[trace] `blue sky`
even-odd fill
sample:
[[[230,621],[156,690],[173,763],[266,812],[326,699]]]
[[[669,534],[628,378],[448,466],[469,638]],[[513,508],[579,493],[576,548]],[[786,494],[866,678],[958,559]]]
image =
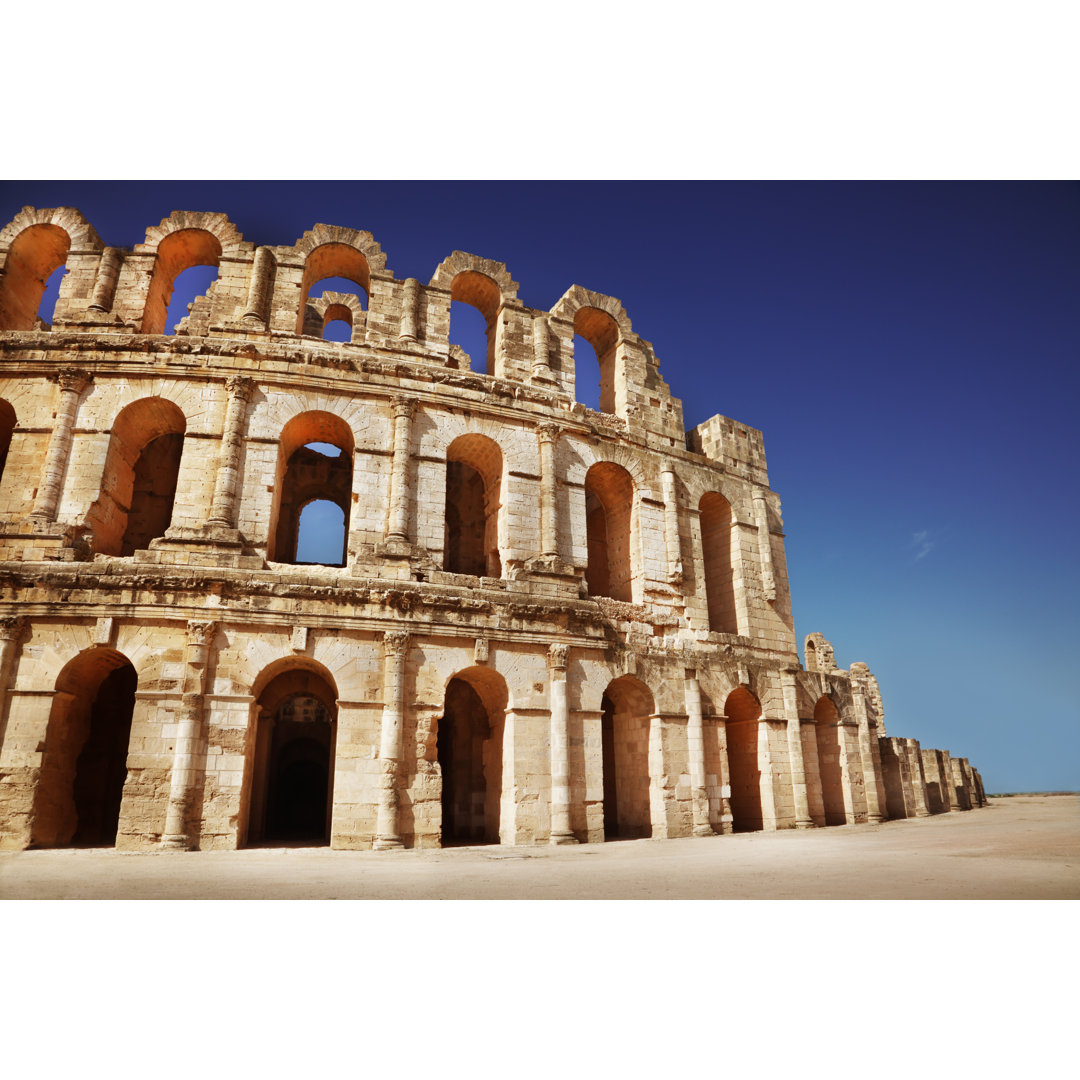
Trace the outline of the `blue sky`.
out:
[[[22,205],[79,207],[108,245],[131,246],[173,209],[222,210],[254,243],[289,244],[318,221],[370,230],[397,278],[427,279],[454,248],[505,262],[525,304],[546,310],[574,283],[620,298],[639,334],[651,342],[690,427],[719,412],[763,430],[772,486],[782,499],[797,638],[819,629],[833,642],[840,665],[864,659],[880,679],[889,731],[971,758],[992,791],[1080,789],[1080,723],[1075,694],[1080,597],[1076,567],[1077,355],[1080,332],[1080,186],[1069,183],[604,183],[332,182],[136,183],[19,181],[0,184],[0,219],[7,223]]]

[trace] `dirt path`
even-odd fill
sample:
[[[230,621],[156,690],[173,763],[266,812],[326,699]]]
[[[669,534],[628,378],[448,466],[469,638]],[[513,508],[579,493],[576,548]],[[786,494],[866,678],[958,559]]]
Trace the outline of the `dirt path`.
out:
[[[107,850],[57,850],[0,854],[0,898],[9,899],[805,899],[1080,899],[1080,796],[1019,796],[992,800],[990,808],[921,819],[797,832],[759,833],[701,839],[651,840],[568,847],[485,847],[423,852],[335,852],[324,848],[247,850],[237,852],[128,854]]]

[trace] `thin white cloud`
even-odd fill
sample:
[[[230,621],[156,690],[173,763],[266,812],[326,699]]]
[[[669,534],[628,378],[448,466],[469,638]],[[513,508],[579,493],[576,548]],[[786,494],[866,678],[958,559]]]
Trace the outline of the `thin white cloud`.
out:
[[[925,557],[934,548],[936,541],[929,539],[929,530],[924,530],[916,532],[912,535],[911,546],[917,548],[914,561],[918,561]]]

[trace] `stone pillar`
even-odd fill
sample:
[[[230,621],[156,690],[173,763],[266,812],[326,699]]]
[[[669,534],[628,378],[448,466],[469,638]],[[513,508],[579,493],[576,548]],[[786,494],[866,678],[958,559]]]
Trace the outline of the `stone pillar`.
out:
[[[402,303],[402,310],[399,336],[402,340],[415,342],[418,336],[417,331],[417,312],[419,296],[419,283],[417,279],[410,277],[405,280]]]
[[[536,379],[551,381],[550,363],[550,333],[547,315],[539,314],[533,320],[533,340],[534,352],[531,378]]]
[[[209,527],[236,528],[236,506],[240,461],[243,444],[242,435],[247,406],[255,387],[254,381],[244,376],[232,376],[225,381],[229,395],[221,451],[216,477]]]
[[[540,444],[541,473],[540,482],[541,552],[543,556],[557,556],[557,489],[555,469],[555,448],[560,433],[557,425],[549,423],[541,423],[538,428]]]
[[[676,479],[673,470],[665,469],[662,473],[662,486],[663,490],[665,538],[669,581],[677,583],[682,581],[683,571],[678,523],[678,508]]]
[[[415,408],[415,399],[403,396],[395,396],[392,401],[394,415],[393,456],[389,504],[390,508],[386,537],[388,541],[408,542],[408,523],[411,495],[409,481],[409,467],[412,421]]]
[[[550,715],[551,821],[550,843],[554,845],[573,844],[578,842],[571,829],[570,810],[569,714],[567,696],[567,670],[569,647],[561,643],[550,646],[548,658],[550,678],[549,687]]]
[[[5,715],[8,694],[13,678],[16,657],[21,643],[28,635],[29,629],[27,619],[21,616],[0,618],[0,736],[6,730]],[[2,737],[0,737],[0,751],[2,751]]]
[[[265,329],[268,323],[271,294],[271,279],[275,262],[273,254],[268,246],[260,246],[255,252],[252,268],[247,299],[241,319],[245,322],[253,322],[259,324],[261,329]]]
[[[868,823],[881,823],[885,818],[883,797],[879,789],[879,772],[874,761],[872,739],[862,683],[858,678],[851,678],[851,685],[854,711],[858,726],[858,736],[868,818]]]
[[[695,669],[686,669],[684,685],[685,704],[687,716],[687,732],[693,836],[712,836],[714,832],[709,820],[709,808],[706,775],[703,717],[700,688]]]
[[[215,621],[192,621],[187,622],[186,664],[170,782],[170,790],[161,847],[189,851],[196,843],[191,831],[191,807],[199,772],[199,750],[202,737],[204,693],[209,650],[217,629]]]
[[[82,370],[68,367],[61,370],[57,377],[61,393],[54,426],[47,450],[42,484],[39,489],[34,509],[29,516],[33,519],[49,522],[55,521],[64,475],[71,450],[73,429],[81,395],[93,379],[92,375]]]
[[[89,306],[90,310],[106,313],[111,310],[122,260],[119,250],[114,247],[106,247],[103,251],[99,265],[91,301]]]
[[[758,545],[761,568],[763,589],[766,599],[772,601],[776,599],[776,588],[772,557],[767,508],[764,497],[759,491],[755,490],[753,497],[754,512],[758,535]]]
[[[815,827],[810,815],[800,719],[798,714],[797,691],[794,671],[786,670],[780,674],[782,688],[786,723],[796,828],[803,829]]]
[[[399,834],[399,776],[403,754],[405,669],[409,642],[408,631],[386,631],[383,636],[384,657],[383,704],[380,738],[380,784],[375,845],[376,850],[400,849],[404,846]]]

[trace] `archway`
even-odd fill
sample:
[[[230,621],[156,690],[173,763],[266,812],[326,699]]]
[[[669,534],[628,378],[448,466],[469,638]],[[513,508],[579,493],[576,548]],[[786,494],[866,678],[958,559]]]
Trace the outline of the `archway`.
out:
[[[632,676],[626,675],[611,681],[602,698],[601,728],[602,742],[604,831],[605,840],[650,837],[652,833],[649,757],[649,739],[655,708],[652,694],[644,684]]]
[[[448,446],[446,480],[444,566],[448,572],[501,578],[502,570],[498,533],[502,463],[501,450],[493,440],[479,434],[468,434],[457,438]]]
[[[586,580],[589,596],[605,596],[618,601],[632,602],[634,570],[631,543],[634,521],[634,484],[630,475],[623,467],[611,462],[598,462],[590,467],[585,477],[586,523],[588,557]]]
[[[731,506],[723,496],[715,492],[707,492],[702,496],[699,506],[699,515],[702,543],[702,554],[710,631],[736,635],[738,631],[735,601],[731,535],[732,517]]]
[[[336,738],[337,692],[329,673],[317,666],[288,666],[287,660],[257,696],[254,745],[249,762],[251,781],[245,841],[247,845],[270,843],[289,846],[329,844],[331,832],[332,798]]]
[[[734,831],[756,831],[764,828],[761,792],[762,776],[758,753],[761,707],[756,697],[745,687],[738,687],[728,695],[725,704],[725,713],[731,796],[731,808]]]
[[[0,480],[2,478],[11,444],[12,438],[17,423],[17,419],[14,409],[10,403],[4,399],[0,399]]]
[[[437,720],[436,739],[437,755],[442,777],[442,820],[441,845],[500,843],[503,739],[507,693],[506,685],[501,677],[487,668],[473,667],[458,673],[447,683],[443,716]]]
[[[472,270],[458,272],[451,284],[451,306],[449,340],[464,349],[474,362],[474,370],[483,370],[486,374],[495,375],[497,349],[498,317],[502,302],[502,295],[497,283],[485,274]],[[461,310],[463,305],[475,309],[482,320],[469,318],[470,313]]]
[[[840,718],[837,708],[828,696],[822,696],[815,705],[814,719],[821,790],[826,825],[844,825],[847,821],[844,799],[840,741],[841,737]]]
[[[618,323],[607,313],[595,307],[580,307],[574,315],[574,333],[592,346],[599,368],[599,394],[594,396],[590,391],[578,392],[577,399],[581,401],[588,399],[597,400],[601,412],[612,414],[616,413],[618,404],[616,390],[616,349],[621,337]],[[588,366],[575,363],[575,380],[577,384],[594,385],[595,375],[582,369]]]
[[[178,280],[184,272],[196,266],[215,268],[219,266],[223,248],[221,242],[213,233],[201,228],[189,228],[169,233],[159,243],[152,277],[144,310],[142,332],[148,334],[166,334],[170,328],[166,326],[169,309]],[[197,275],[198,286],[193,279],[191,293],[197,287],[204,293],[209,288],[210,280],[207,275]]]
[[[54,272],[65,264],[72,240],[66,230],[56,224],[40,223],[25,228],[13,241],[7,254],[5,273],[0,279],[0,330],[13,330],[24,331],[33,329],[47,284]]]
[[[137,678],[134,668],[123,654],[108,648],[90,648],[71,660],[58,675],[47,730],[31,831],[31,847],[82,846],[113,846],[116,842],[124,785]]]

